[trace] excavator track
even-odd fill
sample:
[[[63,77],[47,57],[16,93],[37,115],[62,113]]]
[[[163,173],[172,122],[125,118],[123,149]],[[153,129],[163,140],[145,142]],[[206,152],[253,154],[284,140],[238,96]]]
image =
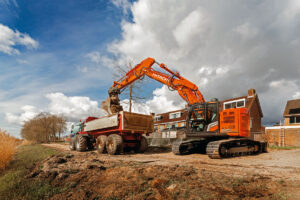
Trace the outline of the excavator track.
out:
[[[205,140],[196,140],[190,139],[192,140],[179,140],[173,143],[172,146],[172,152],[176,155],[184,155],[192,153],[205,153],[205,148],[207,144],[207,141]]]
[[[209,157],[213,159],[227,158],[240,156],[257,154],[262,151],[261,150],[261,146],[259,142],[247,139],[227,139],[223,140],[213,141],[208,143],[206,148],[206,152]]]
[[[177,141],[173,143],[172,146],[172,152],[176,155],[182,155],[190,153],[190,150],[192,149],[188,148],[192,145],[191,144],[189,141]]]

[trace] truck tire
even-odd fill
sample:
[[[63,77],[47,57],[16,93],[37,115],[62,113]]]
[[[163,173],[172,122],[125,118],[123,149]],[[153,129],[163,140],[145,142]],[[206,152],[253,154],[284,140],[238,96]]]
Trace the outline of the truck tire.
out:
[[[121,136],[116,134],[112,134],[108,136],[106,144],[106,149],[108,153],[108,154],[113,155],[119,154],[122,153],[123,149],[123,140]]]
[[[148,146],[148,144],[147,139],[143,136],[141,136],[141,140],[140,141],[137,145],[134,150],[136,153],[143,153],[147,150]]]
[[[96,144],[97,152],[101,154],[102,153],[104,153],[106,149],[107,137],[106,135],[100,135],[102,136],[98,136],[96,140]]]
[[[75,147],[76,145],[76,150],[81,152],[86,151],[87,147],[87,139],[81,135],[79,133],[77,136],[76,134]]]
[[[75,143],[75,137],[71,137],[69,143],[69,149],[73,151],[76,150]]]

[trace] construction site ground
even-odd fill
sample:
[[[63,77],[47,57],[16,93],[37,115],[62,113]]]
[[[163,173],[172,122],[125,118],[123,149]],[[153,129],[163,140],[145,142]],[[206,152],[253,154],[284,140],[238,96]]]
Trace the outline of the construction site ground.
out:
[[[122,155],[115,155],[99,154],[95,151],[82,152],[70,151],[68,145],[60,144],[46,144],[44,145],[59,150],[62,154],[50,157],[41,163],[37,164],[27,178],[48,179],[55,186],[66,187],[62,193],[54,195],[51,199],[300,199],[300,149],[288,150],[274,150],[259,155],[233,158],[227,159],[210,159],[206,155],[196,154],[181,156],[176,156],[166,148],[150,148],[146,153],[142,154],[127,153]]]

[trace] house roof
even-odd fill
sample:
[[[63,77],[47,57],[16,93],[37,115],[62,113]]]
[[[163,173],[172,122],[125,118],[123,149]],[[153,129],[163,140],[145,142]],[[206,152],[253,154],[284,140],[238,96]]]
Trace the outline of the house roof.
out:
[[[294,99],[296,100],[291,100],[287,101],[287,102],[283,115],[284,117],[289,116],[300,115],[300,99]]]

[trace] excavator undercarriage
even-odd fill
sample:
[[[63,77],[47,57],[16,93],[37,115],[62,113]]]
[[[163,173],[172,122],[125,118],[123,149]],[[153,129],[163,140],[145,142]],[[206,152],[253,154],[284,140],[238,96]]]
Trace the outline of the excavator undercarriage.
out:
[[[265,144],[259,142],[244,138],[234,138],[218,136],[219,137],[193,139],[183,140],[179,140],[175,141],[172,145],[172,152],[176,155],[184,155],[188,154],[197,153],[207,154],[210,158],[215,159],[235,157],[249,155],[254,155],[266,151]],[[227,139],[221,139],[225,137]]]

